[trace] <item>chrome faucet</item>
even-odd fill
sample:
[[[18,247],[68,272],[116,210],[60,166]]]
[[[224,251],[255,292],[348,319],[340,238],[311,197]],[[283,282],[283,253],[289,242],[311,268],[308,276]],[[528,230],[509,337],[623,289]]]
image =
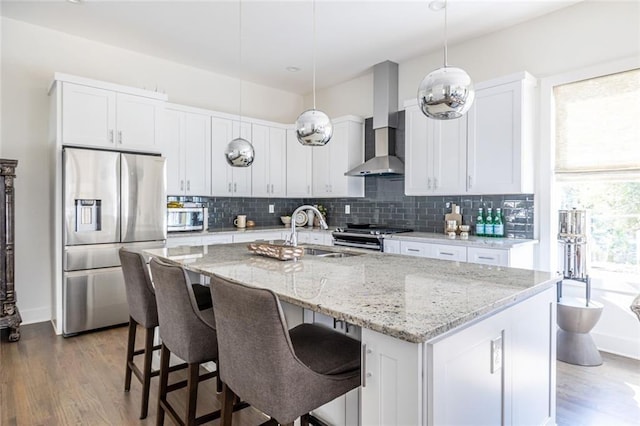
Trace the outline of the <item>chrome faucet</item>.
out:
[[[313,211],[318,216],[321,228],[327,230],[328,226],[323,215],[316,207],[309,205],[302,205],[294,210],[292,214],[291,227],[291,234],[287,240],[287,244],[293,246],[297,246],[296,218],[297,214],[301,211],[309,209]]]

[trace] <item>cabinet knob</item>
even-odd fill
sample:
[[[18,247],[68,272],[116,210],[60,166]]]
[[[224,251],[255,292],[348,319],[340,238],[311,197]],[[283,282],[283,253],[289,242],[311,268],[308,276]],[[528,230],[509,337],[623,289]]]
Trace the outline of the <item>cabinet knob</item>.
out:
[[[234,193],[237,192],[237,183],[232,184],[234,185],[233,193],[234,191]]]
[[[190,191],[190,180],[187,180],[187,191]]]
[[[181,180],[180,183],[180,190],[183,191],[184,191],[184,180]]]
[[[432,188],[432,181],[430,177],[427,180],[427,188],[430,189]]]
[[[436,178],[434,178],[434,189],[438,189],[438,179]]]
[[[110,130],[109,131],[109,142],[112,143],[114,142],[114,130],[112,129]]]
[[[471,188],[472,186],[472,177],[470,174],[468,177],[468,188]]]
[[[122,131],[118,131],[118,143],[121,144],[123,143]]]

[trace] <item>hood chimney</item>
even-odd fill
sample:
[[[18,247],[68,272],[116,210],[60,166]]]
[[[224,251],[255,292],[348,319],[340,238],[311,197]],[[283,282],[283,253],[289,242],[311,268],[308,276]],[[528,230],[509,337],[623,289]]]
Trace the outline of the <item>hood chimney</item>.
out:
[[[373,128],[375,132],[375,156],[361,165],[345,173],[346,176],[386,175],[391,174],[404,174],[404,164],[395,156],[395,152],[389,147],[395,145],[395,130],[398,126],[398,64],[388,60],[374,65],[374,103]]]

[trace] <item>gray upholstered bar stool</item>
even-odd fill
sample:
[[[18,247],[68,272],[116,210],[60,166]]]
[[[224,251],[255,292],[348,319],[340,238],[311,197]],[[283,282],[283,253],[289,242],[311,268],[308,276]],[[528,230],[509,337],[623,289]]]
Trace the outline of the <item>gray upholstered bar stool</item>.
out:
[[[201,363],[212,361],[218,364],[218,346],[213,309],[199,310],[195,296],[186,271],[182,267],[165,263],[153,258],[150,263],[151,273],[154,279],[158,309],[159,331],[162,342],[157,425],[163,425],[166,413],[178,425],[195,425],[210,421],[220,417],[220,409],[196,418],[196,410],[198,383],[203,380],[216,377],[218,372],[198,374]],[[186,362],[188,366],[186,417],[183,421],[167,399],[168,393],[183,387],[183,383],[168,385],[169,359],[171,352]],[[236,409],[244,408],[247,404],[238,404]]]
[[[129,324],[125,376],[125,392],[130,391],[132,372],[142,385],[142,391],[140,419],[146,418],[148,411],[148,403],[151,377],[158,376],[159,370],[151,370],[152,358],[152,351],[161,349],[161,346],[153,346],[154,331],[158,324],[158,316],[155,292],[145,259],[140,253],[121,248],[119,253],[125,284],[130,319]],[[197,283],[194,287],[194,292],[197,296],[199,307],[211,310],[211,296],[208,288]],[[143,349],[135,350],[136,332],[139,325],[145,330],[145,341]],[[134,356],[144,355],[142,371],[134,364]],[[186,367],[186,363],[171,367],[171,371]]]
[[[223,382],[223,392],[222,425],[231,425],[232,403],[238,396],[279,423],[292,425],[296,418],[301,417],[301,425],[309,425],[309,412],[361,385],[360,372],[361,347],[359,342],[323,327],[311,324],[302,324],[289,331],[278,298],[271,290],[254,288],[214,276],[211,285],[219,344],[220,376]]]

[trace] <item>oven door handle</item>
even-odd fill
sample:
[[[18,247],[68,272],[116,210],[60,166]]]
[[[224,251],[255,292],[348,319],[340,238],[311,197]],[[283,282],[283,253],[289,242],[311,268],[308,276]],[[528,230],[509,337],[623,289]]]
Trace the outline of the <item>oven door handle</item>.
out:
[[[334,239],[334,245],[339,246],[353,247],[355,248],[374,249],[380,251],[382,250],[382,244],[369,244],[349,242]]]

